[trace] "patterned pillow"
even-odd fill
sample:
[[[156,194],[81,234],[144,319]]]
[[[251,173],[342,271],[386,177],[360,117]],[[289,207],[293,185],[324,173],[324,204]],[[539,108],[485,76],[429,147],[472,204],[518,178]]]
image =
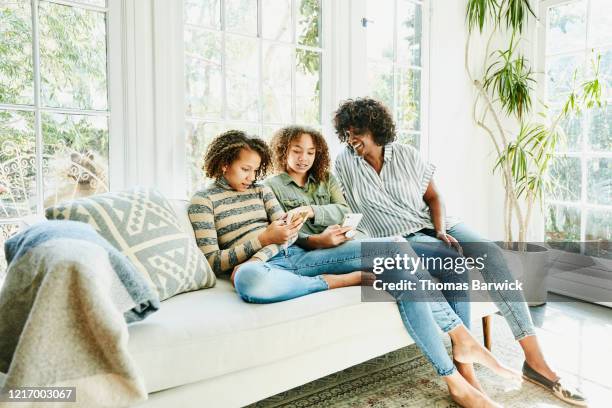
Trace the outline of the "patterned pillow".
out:
[[[161,301],[180,293],[215,286],[216,278],[204,256],[183,230],[169,201],[154,189],[136,188],[128,191],[102,194],[66,202],[46,209],[45,214],[48,219],[81,221],[92,225],[100,235],[130,259],[136,268],[156,289]]]

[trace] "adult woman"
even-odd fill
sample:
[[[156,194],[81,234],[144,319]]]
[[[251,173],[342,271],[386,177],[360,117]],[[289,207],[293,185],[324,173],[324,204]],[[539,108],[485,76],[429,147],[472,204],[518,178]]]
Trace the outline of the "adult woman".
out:
[[[336,161],[336,171],[350,205],[354,210],[364,213],[363,224],[373,237],[401,234],[410,242],[421,242],[440,247],[451,245],[467,257],[474,258],[483,257],[487,258],[481,273],[486,282],[501,282],[514,280],[498,247],[455,219],[445,216],[444,205],[433,180],[435,166],[424,161],[415,148],[395,142],[395,126],[391,115],[384,105],[374,99],[362,98],[344,102],[335,113],[334,124],[339,140],[347,145]],[[564,383],[548,365],[539,346],[529,311],[520,291],[490,290],[489,294],[508,323],[524,352],[523,376],[551,390],[555,396],[571,404],[586,405],[586,401],[579,390]],[[471,382],[476,388],[480,388],[474,377]]]
[[[350,211],[334,176],[328,172],[330,160],[327,145],[322,135],[313,129],[296,126],[290,126],[278,130],[272,138],[271,145],[276,176],[267,179],[265,183],[271,188],[286,211],[307,211],[308,220],[300,232],[298,244],[308,248],[341,248],[347,245],[355,245],[359,241],[350,241],[345,234],[349,229],[340,227],[344,215]],[[466,390],[475,391],[455,370],[447,354],[439,351],[442,346],[441,339],[434,334],[423,336],[418,330],[425,331],[423,327],[415,327],[411,317],[405,310],[416,307],[427,312],[419,305],[420,301],[398,300],[397,304],[404,324],[421,349],[449,385],[451,396]],[[447,324],[445,313],[451,313],[447,302],[438,296],[439,301],[446,312],[432,314],[435,321],[443,329]],[[462,319],[469,319],[469,305],[462,302],[451,302]],[[453,273],[447,276],[437,275],[446,281],[463,280],[460,275]],[[458,365],[471,367],[471,363],[461,363],[464,359],[456,357],[454,348],[453,353]],[[428,322],[433,325],[431,316],[417,318],[422,322]],[[418,278],[426,280],[429,276],[426,271],[421,271]],[[455,339],[451,330],[450,335],[454,343],[461,340]],[[474,402],[461,401],[466,405],[470,405]],[[440,371],[439,367],[450,367]],[[420,341],[424,337],[427,341]],[[435,328],[429,327],[427,331]]]

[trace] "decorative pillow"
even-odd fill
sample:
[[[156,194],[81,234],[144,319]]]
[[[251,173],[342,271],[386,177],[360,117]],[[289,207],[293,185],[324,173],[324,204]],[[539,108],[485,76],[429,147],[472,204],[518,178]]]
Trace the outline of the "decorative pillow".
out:
[[[199,249],[182,229],[175,213],[169,201],[154,189],[138,187],[128,191],[102,194],[78,199],[47,208],[45,212],[48,219],[81,221],[92,225],[100,235],[126,256],[136,268],[156,288],[161,301],[180,293],[215,286],[216,278],[204,256]]]

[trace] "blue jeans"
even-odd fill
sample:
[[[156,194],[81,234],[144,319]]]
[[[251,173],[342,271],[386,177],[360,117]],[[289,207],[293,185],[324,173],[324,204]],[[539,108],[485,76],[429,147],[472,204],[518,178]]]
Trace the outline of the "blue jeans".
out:
[[[484,281],[488,283],[510,281],[514,280],[503,256],[501,249],[493,242],[485,239],[462,223],[447,230],[447,233],[454,237],[461,245],[465,257],[474,258],[485,256],[484,268],[480,270]],[[535,330],[525,299],[519,291],[489,290],[490,296],[509,325],[516,340],[535,334]],[[419,243],[427,243],[431,250],[436,247],[441,251],[448,251],[446,244],[436,238],[436,232],[431,229],[424,229],[404,237],[412,245]],[[469,319],[464,321],[465,325],[469,325]],[[437,272],[431,271],[434,276]]]
[[[289,247],[286,255],[282,251],[267,262],[248,262],[241,265],[234,274],[234,284],[237,292],[244,301],[255,303],[268,303],[282,301],[328,289],[328,285],[320,274],[342,274],[360,270],[366,257],[377,256],[395,256],[394,251],[371,253],[362,253],[361,243],[368,241],[389,241],[384,239],[371,239],[363,241],[349,241],[335,248],[315,250],[305,250],[295,245]],[[441,376],[449,375],[455,372],[455,368],[440,337],[437,326],[445,333],[455,328],[463,323],[446,301],[442,293],[431,291],[430,302],[398,300],[397,303],[402,320],[408,332]],[[427,271],[421,269],[412,274],[407,270],[401,278],[412,281],[417,281],[428,276]]]

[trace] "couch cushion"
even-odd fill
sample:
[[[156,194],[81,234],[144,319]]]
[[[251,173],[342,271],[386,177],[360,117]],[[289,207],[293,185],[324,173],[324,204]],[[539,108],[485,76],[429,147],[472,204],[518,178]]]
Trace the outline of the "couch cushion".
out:
[[[161,301],[179,293],[214,286],[216,279],[204,256],[194,243],[193,232],[189,235],[185,233],[169,201],[154,189],[135,188],[129,191],[102,194],[66,202],[46,209],[45,214],[48,219],[81,221],[92,225],[99,234],[130,259],[136,268],[152,285],[157,291]]]
[[[190,201],[186,199],[170,199],[169,201],[177,217],[178,223],[181,229],[188,237],[193,246],[197,247],[197,243],[195,238],[195,234],[190,220],[188,214],[188,208],[190,204]]]
[[[361,302],[360,287],[344,288],[321,292],[283,302],[271,304],[249,304],[241,300],[227,280],[219,280],[213,289],[182,294],[162,303],[160,311],[144,321],[130,325],[130,351],[144,377],[147,390],[153,392],[273,362],[319,348],[329,344],[340,343],[353,336],[365,335],[373,331],[392,332],[403,325],[394,302]],[[490,312],[497,310],[488,303],[474,303],[475,309],[482,305],[488,308]],[[473,316],[482,316],[481,311],[474,309]]]

